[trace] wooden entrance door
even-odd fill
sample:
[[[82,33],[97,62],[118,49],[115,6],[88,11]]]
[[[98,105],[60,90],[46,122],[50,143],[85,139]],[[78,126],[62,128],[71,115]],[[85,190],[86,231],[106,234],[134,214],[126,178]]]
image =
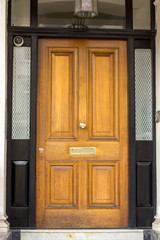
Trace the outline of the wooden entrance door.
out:
[[[102,40],[70,39],[40,39],[39,44],[38,87],[37,122],[37,205],[36,212],[38,228],[116,228],[128,226],[128,122],[127,73],[126,41]]]

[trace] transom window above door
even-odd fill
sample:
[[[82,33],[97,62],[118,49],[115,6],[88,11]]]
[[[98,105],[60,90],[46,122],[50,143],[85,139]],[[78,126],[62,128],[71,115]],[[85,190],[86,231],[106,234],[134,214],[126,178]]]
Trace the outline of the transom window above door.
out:
[[[65,28],[69,28],[108,29],[126,29],[128,28],[150,30],[151,26],[151,8],[152,0],[97,0],[97,7],[98,13],[96,17],[90,18],[87,17],[81,18],[75,16],[75,0],[23,0],[23,4],[21,0],[11,0],[11,26],[25,26],[29,27],[33,25],[39,27]]]
[[[74,0],[59,0],[61,1],[53,0],[38,0],[38,22],[39,26],[69,27],[73,24],[74,24],[75,18],[74,14],[75,2]],[[98,15],[93,18],[86,18],[84,23],[87,27],[92,28],[116,28],[120,29],[125,28],[125,0],[99,0],[98,3]]]

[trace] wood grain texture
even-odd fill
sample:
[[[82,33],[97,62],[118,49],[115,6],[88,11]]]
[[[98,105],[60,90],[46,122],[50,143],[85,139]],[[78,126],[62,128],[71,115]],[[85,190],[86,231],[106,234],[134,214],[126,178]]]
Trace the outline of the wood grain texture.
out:
[[[48,125],[48,138],[65,139],[72,138],[76,139],[77,135],[77,130],[76,126],[77,122],[77,101],[76,97],[77,77],[76,75],[77,53],[76,49],[54,48],[49,48],[48,51],[47,72],[48,76]]]
[[[118,122],[119,118],[119,88],[118,83],[119,85],[118,72],[118,49],[103,48],[99,49],[89,49],[89,65],[90,69],[89,74],[89,100],[90,104],[89,109],[89,117],[90,115],[89,124],[89,129],[90,139],[100,139],[98,138],[107,139],[112,139],[117,140],[119,132],[119,126]]]
[[[115,161],[115,162],[106,161],[102,162],[98,161],[100,162],[89,162],[88,165],[88,172],[89,170],[88,177],[88,186],[89,192],[88,190],[89,197],[88,195],[89,203],[89,207],[100,208],[120,207],[119,206],[119,163]]]
[[[39,39],[38,89],[37,116],[37,175],[36,191],[37,197],[36,208],[37,216],[36,220],[38,228],[119,228],[128,226],[128,98],[126,41],[107,40],[67,39]],[[96,147],[96,156],[88,155],[70,155],[70,147]],[[83,131],[79,127],[79,122],[85,122],[87,126]],[[38,150],[41,147],[45,149],[41,155]]]
[[[77,172],[77,163],[75,162],[53,162],[49,161],[46,163],[47,167],[47,174],[46,178],[47,182],[46,184],[47,189],[46,194],[46,208],[50,208],[54,207],[55,208],[59,208],[76,207],[77,203],[78,180],[77,177],[78,177]]]

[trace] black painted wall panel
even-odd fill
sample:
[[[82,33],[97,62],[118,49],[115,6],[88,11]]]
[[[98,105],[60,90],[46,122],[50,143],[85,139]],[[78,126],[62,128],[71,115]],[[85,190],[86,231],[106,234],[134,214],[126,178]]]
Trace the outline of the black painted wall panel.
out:
[[[28,206],[29,193],[29,189],[28,168],[29,166],[28,161],[14,161],[13,164],[13,182],[12,180],[13,186],[13,206]]]
[[[28,160],[30,156],[29,157],[30,141],[28,140],[12,140],[11,143],[11,148],[12,160],[18,161],[19,159],[19,161]]]
[[[149,162],[138,162],[137,165],[137,207],[147,207],[152,206],[152,171],[152,164]]]
[[[28,221],[29,217],[29,208],[27,207],[11,207],[10,211],[11,215],[10,220],[10,226],[14,228],[15,227],[22,228],[20,227],[24,228],[22,227],[28,227],[29,223]]]
[[[154,217],[153,214],[153,207],[137,207],[136,212],[136,218],[137,226],[140,227],[150,227],[152,226],[153,218]]]
[[[153,143],[152,141],[136,141],[136,161],[139,162],[145,161],[145,162],[149,161],[150,162],[152,161],[153,151],[152,153]]]

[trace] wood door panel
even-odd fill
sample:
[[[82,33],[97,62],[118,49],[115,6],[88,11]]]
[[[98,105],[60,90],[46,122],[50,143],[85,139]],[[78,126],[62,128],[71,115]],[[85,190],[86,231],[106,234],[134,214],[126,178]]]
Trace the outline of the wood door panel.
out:
[[[76,72],[77,64],[77,50],[75,49],[51,48],[47,49],[48,53],[48,65],[47,63],[48,69],[47,68],[48,76],[48,139],[69,139],[71,138],[76,139],[77,137],[77,90],[77,70]]]
[[[78,179],[77,162],[55,162],[49,161],[47,162],[46,163],[46,173],[47,183],[46,190],[47,188],[46,195],[46,208],[73,208],[77,207],[77,201],[78,195],[77,197],[78,189]]]
[[[89,170],[88,177],[88,191],[89,207],[99,208],[103,208],[118,207],[119,205],[119,162],[114,162],[106,161],[102,162],[98,161],[100,162],[89,162],[88,165],[88,172]]]
[[[118,58],[119,54],[118,53],[118,49],[111,49],[109,48],[101,49],[89,49],[89,99],[89,117],[90,115],[89,122],[89,135],[90,139],[118,140],[119,128],[119,123],[118,125],[119,119],[119,95],[118,97],[119,91],[119,87]]]
[[[127,45],[125,41],[111,40],[71,39],[39,39],[38,75],[37,124],[37,168],[36,199],[36,224],[38,228],[115,228],[128,227],[128,104],[127,61]],[[74,147],[79,148],[96,148],[96,155],[70,155],[70,148]],[[86,128],[82,130],[78,127],[80,122],[86,123]],[[39,152],[39,148],[44,148],[43,154]]]

